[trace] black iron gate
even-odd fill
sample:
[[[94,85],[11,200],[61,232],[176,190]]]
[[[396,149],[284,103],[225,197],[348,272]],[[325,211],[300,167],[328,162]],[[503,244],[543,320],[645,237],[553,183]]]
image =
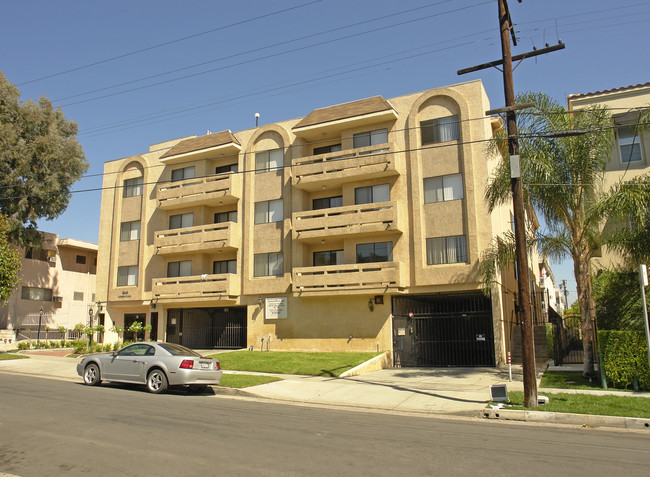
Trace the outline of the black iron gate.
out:
[[[226,308],[210,308],[170,309],[167,313],[167,341],[191,348],[199,349],[222,348],[245,348],[247,344],[247,315],[245,307],[230,307]]]
[[[495,366],[494,336],[491,303],[490,298],[478,293],[474,294],[416,295],[392,297],[393,318],[394,362],[396,367],[483,366]]]

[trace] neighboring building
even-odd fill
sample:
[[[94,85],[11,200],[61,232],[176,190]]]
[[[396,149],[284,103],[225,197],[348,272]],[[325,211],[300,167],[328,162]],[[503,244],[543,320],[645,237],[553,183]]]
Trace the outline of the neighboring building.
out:
[[[540,308],[542,317],[541,321],[545,323],[549,322],[549,313],[552,314],[554,310],[561,317],[564,307],[561,297],[560,291],[557,287],[556,281],[547,257],[544,256],[539,258],[539,285],[537,291],[540,301]],[[552,307],[553,311],[550,310]]]
[[[568,110],[580,110],[596,104],[610,108],[616,128],[616,143],[612,151],[612,156],[605,173],[604,185],[607,190],[620,180],[629,180],[633,178],[650,172],[650,129],[638,129],[634,127],[639,118],[639,108],[650,108],[650,83],[636,85],[584,94],[571,94],[568,98]],[[596,267],[606,267],[619,262],[615,255],[604,248],[602,257],[594,260]]]
[[[60,325],[71,331],[77,323],[85,323],[89,321],[89,308],[94,307],[95,297],[95,284],[97,261],[97,245],[95,244],[69,238],[61,239],[55,234],[43,233],[43,240],[39,247],[21,248],[21,282],[14,294],[0,310],[0,330],[4,330],[1,339],[16,339],[15,335],[17,331],[21,334],[17,339],[29,336],[36,338],[35,332],[41,320],[41,338],[45,338],[44,330],[46,326],[55,331]]]
[[[501,123],[484,115],[491,108],[480,80],[384,100],[380,96],[318,109],[303,117],[233,133],[224,131],[200,137],[188,137],[152,145],[148,152],[105,163],[100,225],[97,297],[107,330],[114,325],[127,327],[136,320],[152,326],[151,338],[179,343],[194,348],[247,348],[281,350],[358,351],[392,351],[396,365],[492,365],[504,362],[514,318],[513,274],[504,274],[490,298],[480,291],[478,259],[494,237],[510,227],[510,208],[505,206],[488,215],[484,197],[487,180],[498,161],[486,155],[486,142]],[[105,340],[118,340],[116,333],[106,333]]]

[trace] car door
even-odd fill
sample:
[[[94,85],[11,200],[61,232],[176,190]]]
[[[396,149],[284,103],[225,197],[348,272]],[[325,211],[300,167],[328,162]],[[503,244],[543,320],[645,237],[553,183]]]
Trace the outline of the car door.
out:
[[[152,347],[149,345],[135,343],[117,352],[111,361],[110,365],[105,373],[106,379],[111,379],[116,381],[135,382],[144,382],[143,372],[146,366],[146,362],[150,359],[150,355]]]

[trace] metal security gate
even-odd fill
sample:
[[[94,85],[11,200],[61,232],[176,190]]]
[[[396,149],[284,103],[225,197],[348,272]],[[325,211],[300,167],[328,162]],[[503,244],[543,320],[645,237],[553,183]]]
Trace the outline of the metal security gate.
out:
[[[245,307],[230,307],[226,308],[210,308],[170,309],[167,313],[167,341],[191,348],[199,349],[222,348],[245,348],[247,344],[247,315]]]
[[[396,367],[491,366],[495,366],[494,336],[491,303],[491,299],[479,293],[472,294],[419,295],[399,296],[392,298],[393,319],[394,361]]]

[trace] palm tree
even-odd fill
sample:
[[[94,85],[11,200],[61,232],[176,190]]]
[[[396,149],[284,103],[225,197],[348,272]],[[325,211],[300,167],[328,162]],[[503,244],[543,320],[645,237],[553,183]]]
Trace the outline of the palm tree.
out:
[[[534,207],[536,213],[544,219],[547,230],[536,237],[540,252],[558,260],[568,256],[573,260],[581,318],[584,358],[583,374],[593,374],[593,346],[595,314],[592,297],[591,276],[591,259],[600,251],[603,225],[608,217],[620,217],[636,209],[635,219],[644,225],[645,215],[637,211],[647,211],[649,179],[637,179],[634,188],[621,183],[606,192],[603,185],[605,167],[610,159],[614,139],[612,118],[606,108],[595,106],[580,112],[570,113],[561,105],[546,95],[538,93],[525,93],[516,98],[518,103],[534,102],[537,106],[518,112],[521,173],[525,201]],[[511,200],[510,189],[510,172],[506,141],[495,141],[494,148],[500,151],[503,159],[488,184],[486,198],[490,211]],[[483,276],[488,278],[491,267],[504,264],[495,258],[507,256],[502,245],[485,256],[482,265]]]

